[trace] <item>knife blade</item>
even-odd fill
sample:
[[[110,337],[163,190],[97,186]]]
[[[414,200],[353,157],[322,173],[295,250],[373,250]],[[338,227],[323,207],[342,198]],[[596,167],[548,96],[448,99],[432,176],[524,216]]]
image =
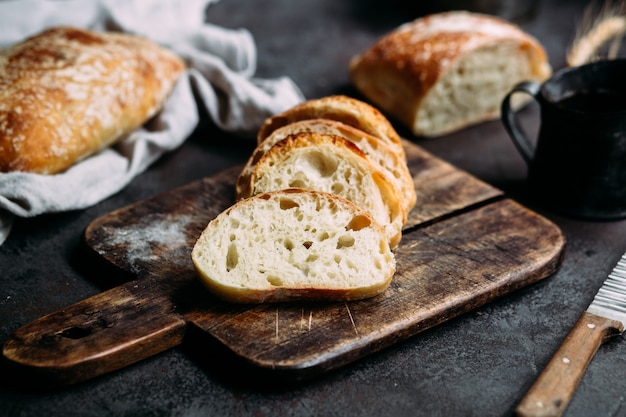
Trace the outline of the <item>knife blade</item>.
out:
[[[562,415],[574,394],[588,366],[601,345],[614,337],[623,333],[626,322],[626,252],[620,259],[599,290],[590,305],[582,314],[559,348],[515,410],[516,415],[520,417],[556,417]]]

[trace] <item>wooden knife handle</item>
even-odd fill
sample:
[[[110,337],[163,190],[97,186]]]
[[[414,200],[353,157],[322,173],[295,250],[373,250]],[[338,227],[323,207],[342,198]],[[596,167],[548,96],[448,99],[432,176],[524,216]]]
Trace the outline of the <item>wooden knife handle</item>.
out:
[[[596,315],[588,312],[584,312],[541,374],[515,410],[517,417],[552,417],[561,416],[567,406],[580,382],[586,369],[600,346],[612,337],[620,334],[624,329],[621,322]]]
[[[99,294],[40,318],[20,328],[8,338],[3,347],[3,355],[10,369],[16,370],[16,376],[34,387],[38,386],[49,387],[76,383],[126,366],[182,343],[187,322],[175,312],[175,308],[166,291],[160,288],[158,282],[148,278],[130,282]]]

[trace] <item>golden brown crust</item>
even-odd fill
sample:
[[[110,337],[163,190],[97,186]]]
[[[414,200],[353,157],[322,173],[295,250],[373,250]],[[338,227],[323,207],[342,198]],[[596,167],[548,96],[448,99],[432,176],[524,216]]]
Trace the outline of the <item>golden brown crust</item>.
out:
[[[404,149],[400,137],[387,118],[376,108],[362,101],[343,95],[333,95],[303,102],[289,109],[282,113],[267,119],[258,131],[257,142],[260,143],[275,130],[290,123],[308,119],[329,119],[338,121],[363,131],[388,143],[401,157],[405,158]]]
[[[257,146],[238,177],[235,188],[237,199],[249,194],[250,176],[254,166],[259,160],[273,145],[289,136],[300,133],[320,133],[338,136],[348,140],[353,143],[374,163],[387,174],[390,179],[397,184],[400,195],[399,199],[403,204],[403,209],[407,215],[416,203],[416,194],[412,177],[408,169],[406,161],[399,156],[388,143],[353,127],[337,121],[328,119],[307,119],[288,124],[275,130]]]
[[[185,67],[183,61],[173,53],[143,38],[118,33],[100,33],[67,27],[59,27],[46,30],[0,53],[0,172],[18,171],[51,174],[65,170],[76,162],[112,144],[143,124],[160,109]]]
[[[312,286],[308,288],[282,288],[278,287],[269,289],[249,289],[245,288],[234,291],[230,288],[221,286],[210,281],[208,277],[203,276],[201,272],[197,272],[203,277],[203,284],[213,293],[221,299],[228,302],[239,304],[250,304],[273,303],[300,301],[314,302],[319,301],[325,302],[338,301],[353,301],[371,298],[383,293],[390,286],[394,274],[387,275],[386,281],[374,287],[359,289],[331,289],[319,288]]]
[[[352,59],[349,66],[350,76],[356,87],[369,99],[383,110],[396,117],[413,130],[414,120],[421,103],[430,91],[460,59],[484,47],[501,44],[509,44],[511,48],[527,55],[532,68],[530,78],[540,80],[547,78],[551,71],[545,51],[537,40],[509,22],[492,16],[460,11],[452,11],[422,17],[401,26],[381,38],[365,51]],[[490,113],[489,118],[498,116]],[[420,135],[425,132],[413,132]]]

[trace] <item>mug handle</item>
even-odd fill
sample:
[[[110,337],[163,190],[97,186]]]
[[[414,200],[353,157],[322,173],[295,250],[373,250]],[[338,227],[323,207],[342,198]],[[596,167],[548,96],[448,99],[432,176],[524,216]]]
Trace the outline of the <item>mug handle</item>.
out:
[[[536,100],[540,90],[541,84],[535,81],[526,81],[518,84],[507,94],[503,100],[501,107],[501,119],[506,130],[523,158],[528,166],[532,162],[534,155],[534,147],[526,134],[522,129],[517,121],[515,114],[511,106],[511,98],[514,93],[521,92],[529,94]]]

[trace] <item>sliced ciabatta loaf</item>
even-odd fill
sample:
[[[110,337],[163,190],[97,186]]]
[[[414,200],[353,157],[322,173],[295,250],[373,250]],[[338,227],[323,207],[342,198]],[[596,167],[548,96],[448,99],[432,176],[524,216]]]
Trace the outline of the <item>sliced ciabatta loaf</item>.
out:
[[[359,148],[347,140],[337,136],[315,133],[299,133],[278,142],[263,155],[255,165],[250,176],[250,195],[291,188],[302,188],[334,193],[351,201],[361,208],[371,213],[374,219],[384,227],[391,247],[395,248],[400,241],[405,214],[397,194],[398,190],[382,171],[369,161]],[[248,195],[241,195],[245,199]]]
[[[362,53],[354,57],[349,68],[352,80],[356,87],[378,107],[399,119],[417,136],[438,136],[486,120],[498,118],[503,97],[519,82],[529,80],[543,81],[552,73],[545,50],[537,40],[513,24],[493,16],[461,11],[452,11],[422,17],[402,25],[380,39]],[[516,107],[530,98],[520,95],[516,100]]]
[[[412,177],[407,166],[407,162],[386,143],[358,129],[340,122],[328,119],[307,119],[288,124],[275,130],[264,140],[258,145],[244,167],[236,183],[236,195],[249,195],[250,177],[255,164],[273,145],[289,136],[300,133],[322,133],[341,137],[353,143],[380,169],[387,174],[388,178],[394,182],[399,191],[400,199],[403,204],[403,209],[406,215],[413,208],[416,202],[416,194]]]
[[[376,108],[362,101],[343,95],[333,95],[303,102],[279,114],[267,119],[258,131],[257,142],[261,144],[275,129],[300,120],[324,118],[334,120],[350,125],[386,142],[404,159],[406,158],[404,149],[400,137],[387,118]]]
[[[298,300],[353,300],[371,297],[384,291],[388,286],[395,271],[395,258],[389,247],[385,233],[371,215],[350,202],[333,194],[309,190],[293,189],[260,194],[236,203],[210,222],[197,241],[192,252],[193,263],[204,283],[216,295],[231,302],[244,303],[272,302]]]

